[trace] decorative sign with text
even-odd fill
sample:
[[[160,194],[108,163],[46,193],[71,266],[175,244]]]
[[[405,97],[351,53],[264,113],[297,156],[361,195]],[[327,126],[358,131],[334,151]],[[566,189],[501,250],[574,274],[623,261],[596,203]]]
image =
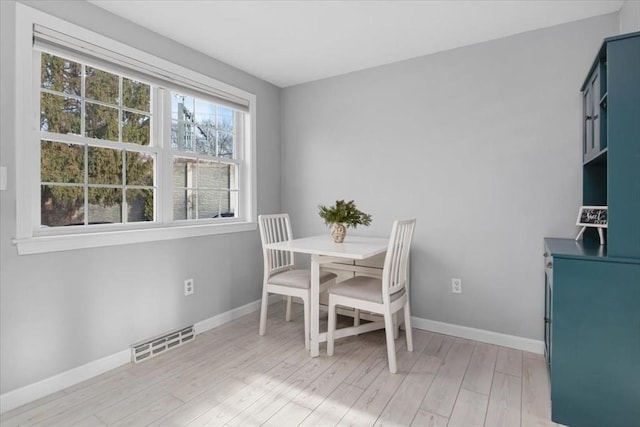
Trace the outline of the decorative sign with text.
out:
[[[600,227],[607,228],[607,214],[608,208],[605,206],[582,206],[580,209],[576,224],[581,226],[594,227]]]
[[[580,240],[587,227],[597,227],[600,240],[600,244],[604,246],[604,237],[603,228],[607,228],[608,210],[608,206],[581,206],[578,216],[576,225],[583,226],[576,238],[576,241]]]

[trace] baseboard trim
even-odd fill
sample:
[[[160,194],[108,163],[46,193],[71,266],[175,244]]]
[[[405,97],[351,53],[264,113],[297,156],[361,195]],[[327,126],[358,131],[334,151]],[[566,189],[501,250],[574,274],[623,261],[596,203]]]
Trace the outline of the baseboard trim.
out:
[[[0,413],[3,413],[79,383],[86,380],[131,362],[131,349],[127,348],[114,354],[88,363],[37,382],[0,395]],[[260,309],[260,299],[245,305],[217,315],[194,324],[194,330],[196,335]],[[282,300],[282,296],[272,294],[269,298],[269,304]],[[256,323],[256,335],[258,326]]]
[[[81,382],[128,363],[131,362],[131,350],[127,349],[114,354],[88,363],[37,382],[0,395],[0,413],[3,413]]]
[[[412,316],[412,326],[418,329],[454,336],[516,349],[539,354],[544,354],[545,345],[543,341],[536,340],[505,334],[448,323],[431,320]]]
[[[194,324],[194,328],[196,335],[217,327],[236,319],[245,315],[260,310],[261,300],[258,300],[245,305],[209,318]],[[283,296],[273,294],[269,296],[269,304],[272,304],[278,301],[282,301]],[[256,323],[256,332],[258,327]]]
[[[119,352],[50,377],[43,380],[0,395],[0,413],[3,413],[106,372],[131,362],[131,350],[128,348]],[[419,329],[512,348],[540,354],[544,354],[544,342],[495,332],[415,317],[412,318],[413,327]],[[245,305],[193,324],[196,335],[222,325],[250,313],[260,309],[260,299]],[[282,296],[272,294],[269,298],[269,305],[282,300]]]

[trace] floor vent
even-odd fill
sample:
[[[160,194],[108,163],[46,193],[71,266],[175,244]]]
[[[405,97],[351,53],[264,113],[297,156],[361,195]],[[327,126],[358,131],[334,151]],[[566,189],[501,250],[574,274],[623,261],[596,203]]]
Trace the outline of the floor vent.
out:
[[[151,358],[190,341],[195,337],[193,324],[191,326],[165,334],[161,336],[143,342],[132,346],[132,360],[135,364]]]

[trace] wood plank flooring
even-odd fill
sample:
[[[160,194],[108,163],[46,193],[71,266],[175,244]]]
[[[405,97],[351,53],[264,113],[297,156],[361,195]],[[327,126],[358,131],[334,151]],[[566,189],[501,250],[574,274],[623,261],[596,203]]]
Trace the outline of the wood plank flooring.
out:
[[[197,336],[193,342],[137,365],[129,364],[3,414],[0,418],[1,427],[34,426],[121,427],[276,426],[472,426],[509,427],[551,426],[548,378],[544,358],[539,355],[414,329],[414,352],[407,352],[403,332],[396,342],[398,374],[388,373],[384,330],[338,340],[333,358],[327,356],[322,344],[320,358],[311,358],[304,348],[301,308],[297,306],[291,322],[284,322],[284,302],[270,306],[266,336],[258,336],[258,313],[253,313]]]

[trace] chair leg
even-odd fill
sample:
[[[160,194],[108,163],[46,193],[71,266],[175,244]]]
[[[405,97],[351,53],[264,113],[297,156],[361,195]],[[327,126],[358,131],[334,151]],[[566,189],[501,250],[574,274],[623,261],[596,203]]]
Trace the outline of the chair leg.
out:
[[[287,296],[286,310],[285,319],[288,323],[291,319],[291,308],[292,298],[291,296]]]
[[[389,368],[390,372],[395,374],[397,371],[397,367],[395,349],[394,326],[393,317],[391,313],[388,312],[384,314],[385,330],[387,348]]]
[[[304,322],[305,345],[305,349],[308,350],[310,349],[310,303],[309,298],[303,299]]]
[[[410,301],[406,301],[404,308],[404,319],[406,339],[407,347],[408,351],[413,351],[412,329],[409,302]]]
[[[393,331],[394,329],[394,339],[398,339],[399,338],[399,334],[400,326],[398,319],[398,313],[396,312],[391,316],[393,316],[393,320],[394,326]]]
[[[336,326],[336,305],[332,300],[331,295],[329,298],[328,315],[327,345],[327,355],[332,356],[334,352],[334,334]]]
[[[264,336],[266,331],[266,326],[268,306],[268,292],[266,291],[266,287],[263,287],[263,292],[261,304],[260,320],[259,329],[259,335]]]

